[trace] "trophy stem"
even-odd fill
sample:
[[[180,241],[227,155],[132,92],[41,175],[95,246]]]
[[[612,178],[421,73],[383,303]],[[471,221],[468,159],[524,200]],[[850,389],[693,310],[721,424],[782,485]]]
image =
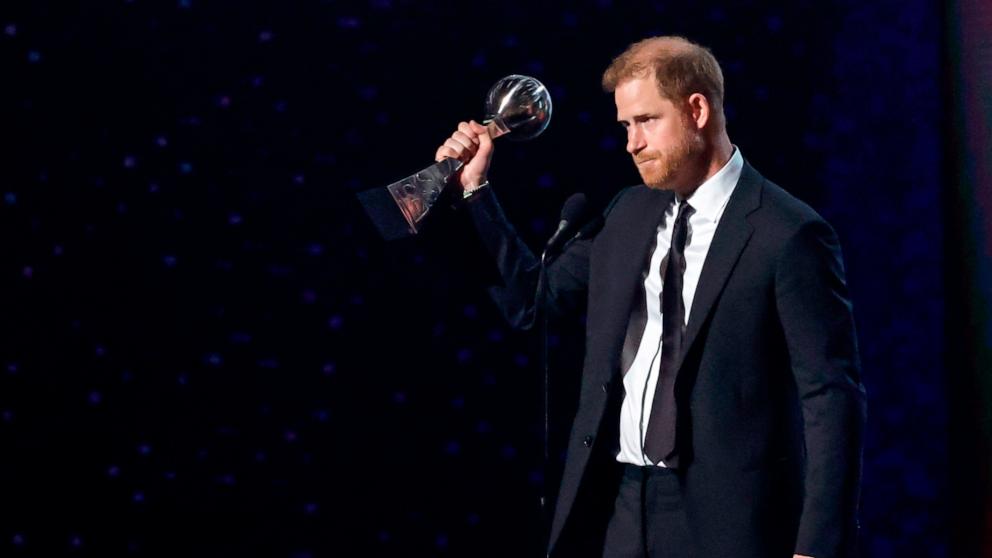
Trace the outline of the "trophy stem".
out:
[[[490,137],[493,139],[508,134],[511,130],[499,116],[484,121],[488,130]]]

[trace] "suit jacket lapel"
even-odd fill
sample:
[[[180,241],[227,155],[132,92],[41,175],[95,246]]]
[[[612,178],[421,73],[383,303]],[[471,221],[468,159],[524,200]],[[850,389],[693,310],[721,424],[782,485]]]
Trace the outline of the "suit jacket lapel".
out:
[[[745,162],[741,175],[718,225],[703,265],[691,308],[687,325],[685,349],[676,370],[680,369],[686,355],[691,351],[692,347],[744,248],[747,244],[753,232],[753,228],[746,220],[747,215],[760,206],[761,185],[764,179],[755,169]]]
[[[603,282],[596,291],[598,295],[590,300],[589,314],[599,319],[589,319],[589,326],[597,329],[590,331],[592,337],[602,339],[605,344],[601,356],[605,357],[604,362],[616,363],[611,372],[618,372],[620,356],[636,292],[643,296],[643,289],[636,284],[641,280],[641,273],[650,260],[651,255],[648,251],[666,209],[674,197],[673,192],[644,189],[635,203],[629,205],[622,215],[617,214],[621,221],[609,236],[609,241],[602,243],[602,260],[605,265],[599,268],[604,271]]]

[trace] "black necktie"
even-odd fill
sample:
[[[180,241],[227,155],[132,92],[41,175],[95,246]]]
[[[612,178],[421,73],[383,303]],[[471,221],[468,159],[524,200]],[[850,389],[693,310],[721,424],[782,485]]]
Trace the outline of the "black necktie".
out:
[[[687,202],[681,202],[673,227],[672,239],[663,276],[661,303],[662,313],[662,347],[658,378],[644,443],[644,453],[655,465],[663,460],[668,467],[677,467],[677,458],[675,454],[676,424],[677,410],[674,390],[677,364],[684,349],[685,331],[685,310],[683,296],[683,279],[686,266],[684,251],[688,233],[688,218],[695,211]]]

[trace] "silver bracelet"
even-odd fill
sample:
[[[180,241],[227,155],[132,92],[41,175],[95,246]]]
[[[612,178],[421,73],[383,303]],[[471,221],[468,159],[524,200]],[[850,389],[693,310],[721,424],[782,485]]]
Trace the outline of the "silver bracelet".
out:
[[[489,187],[489,182],[490,181],[486,180],[470,190],[465,190],[463,193],[463,199],[467,199],[471,197],[477,193],[484,188]]]

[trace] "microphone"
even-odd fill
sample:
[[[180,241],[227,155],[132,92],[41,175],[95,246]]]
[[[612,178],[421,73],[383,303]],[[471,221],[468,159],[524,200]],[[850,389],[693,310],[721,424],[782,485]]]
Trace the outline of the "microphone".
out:
[[[561,213],[560,221],[557,229],[547,243],[545,249],[545,254],[549,253],[566,237],[566,233],[572,229],[586,218],[588,211],[588,205],[586,196],[582,193],[577,193],[570,196],[564,204]]]

